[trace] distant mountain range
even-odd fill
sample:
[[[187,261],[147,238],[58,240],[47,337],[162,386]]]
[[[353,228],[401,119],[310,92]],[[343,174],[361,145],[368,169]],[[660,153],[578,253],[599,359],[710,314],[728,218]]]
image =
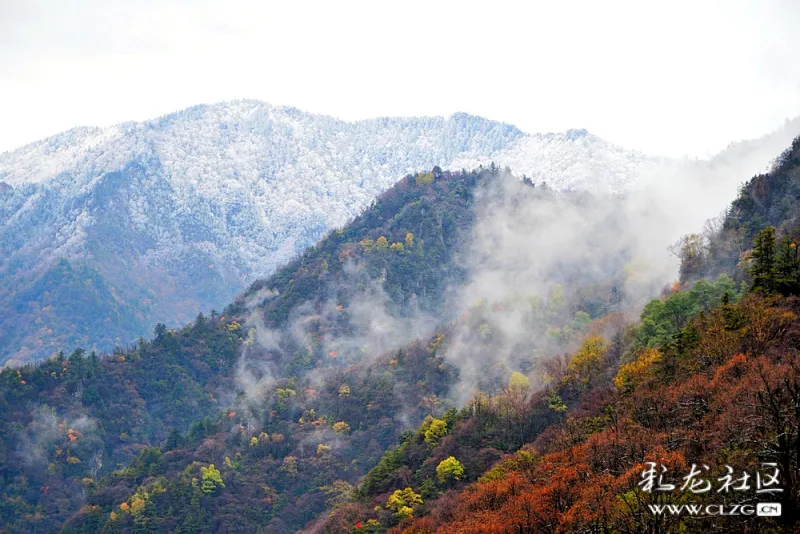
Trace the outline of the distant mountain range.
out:
[[[0,155],[0,363],[34,361],[57,351],[79,347],[105,351],[149,333],[158,321],[177,326],[200,312],[223,307],[252,280],[266,276],[334,228],[340,227],[367,207],[374,198],[405,175],[437,166],[457,169],[497,163],[558,189],[597,188],[623,192],[651,173],[714,162],[679,162],[652,157],[612,145],[581,129],[559,134],[526,134],[513,126],[461,113],[445,118],[381,118],[353,123],[255,101],[238,101],[194,107],[150,121],[99,128],[78,128]],[[737,177],[762,168],[800,129],[797,120],[770,137],[730,148],[724,163],[738,166]]]

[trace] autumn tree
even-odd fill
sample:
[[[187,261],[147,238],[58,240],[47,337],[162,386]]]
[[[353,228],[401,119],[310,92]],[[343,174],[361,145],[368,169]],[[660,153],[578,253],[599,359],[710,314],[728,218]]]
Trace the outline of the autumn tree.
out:
[[[605,357],[608,346],[608,342],[600,336],[593,335],[587,337],[572,357],[568,365],[569,379],[577,382],[583,387],[588,387],[600,378],[605,361]]]
[[[424,433],[424,440],[429,446],[434,447],[447,433],[447,423],[441,419],[431,418],[428,426]]]
[[[398,518],[403,519],[412,515],[414,507],[424,503],[421,496],[413,491],[411,487],[406,488],[394,491],[387,501],[386,508],[395,512]]]
[[[443,483],[451,481],[458,481],[464,476],[464,467],[455,457],[450,456],[438,464],[436,468],[437,477],[439,482]]]
[[[525,422],[529,413],[528,399],[531,388],[531,380],[521,372],[515,371],[511,375],[508,385],[504,392],[504,397],[503,402],[508,406],[508,417],[510,425],[510,430],[515,434],[518,441],[515,446],[522,446],[526,440],[525,431],[526,427]]]
[[[781,474],[781,482],[786,493],[780,497],[790,506],[789,511],[796,520],[800,513],[800,478],[798,466],[800,465],[800,357],[795,356],[776,366],[762,357],[753,366],[753,373],[757,378],[754,385],[759,408],[758,413],[764,428],[769,429],[768,440],[764,449],[769,455],[769,459],[777,465]]]
[[[369,253],[370,252],[375,248],[375,242],[371,239],[369,238],[365,238],[359,242],[359,244],[365,252]]]
[[[339,421],[339,422],[334,423],[333,428],[334,432],[341,434],[348,434],[350,431],[350,425],[343,421]]]
[[[644,348],[634,361],[623,364],[613,380],[614,385],[622,393],[630,392],[644,380],[648,373],[652,371],[653,366],[660,360],[661,356],[660,352],[654,348]]]
[[[508,390],[509,394],[519,395],[523,397],[527,396],[531,386],[531,381],[527,376],[520,372],[514,370],[509,380]]]
[[[219,470],[215,468],[214,464],[211,464],[207,467],[201,467],[202,479],[201,487],[203,492],[209,495],[214,493],[218,487],[224,488],[225,486]]]
[[[433,173],[427,172],[429,173],[421,173],[416,176],[415,181],[418,186],[423,186],[429,184],[434,181],[434,177]]]

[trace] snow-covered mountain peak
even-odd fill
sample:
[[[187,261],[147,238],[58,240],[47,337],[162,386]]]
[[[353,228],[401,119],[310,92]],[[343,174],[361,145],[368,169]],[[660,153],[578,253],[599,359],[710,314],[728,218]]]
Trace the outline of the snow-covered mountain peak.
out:
[[[589,134],[588,130],[584,129],[569,129],[566,133],[567,139],[571,140],[575,140],[584,137],[588,136]]]
[[[251,100],[195,106],[145,122],[129,122],[106,128],[79,127],[0,155],[0,309],[19,305],[8,301],[42,277],[61,259],[90,265],[124,302],[143,312],[147,320],[185,321],[199,310],[223,306],[252,279],[266,276],[333,228],[343,225],[403,175],[461,159],[493,155],[524,134],[513,126],[463,114],[446,117],[387,118],[350,122]],[[31,352],[29,341],[18,341]]]
[[[82,126],[0,155],[0,309],[35,310],[44,294],[53,295],[55,279],[75,284],[96,283],[101,304],[91,314],[100,321],[117,317],[119,342],[126,342],[159,321],[174,324],[191,319],[198,311],[223,306],[252,279],[266,276],[334,228],[342,226],[404,175],[439,167],[459,170],[494,163],[559,189],[588,188],[625,192],[653,167],[666,162],[609,143],[581,129],[529,135],[511,125],[460,112],[447,117],[387,117],[351,122],[250,99],[192,107],[144,122],[129,122],[105,128]],[[16,322],[21,327],[0,333],[0,361],[11,352],[25,360],[45,355],[50,344],[91,346],[92,339],[68,340],[37,325],[39,315]],[[83,267],[73,272],[58,267],[64,260]],[[118,318],[125,308],[131,312],[128,324]],[[75,282],[76,272],[88,279]]]
[[[638,151],[624,148],[607,142],[583,129],[571,129],[562,133],[541,133],[521,136],[496,153],[488,157],[459,159],[452,164],[458,167],[471,168],[481,165],[485,166],[493,162],[500,167],[509,167],[516,173],[525,175],[535,182],[544,182],[556,189],[583,189],[607,191],[618,193],[628,190],[637,182],[644,172],[652,166],[668,164],[667,160],[648,156]]]
[[[107,143],[112,139],[120,137],[121,133],[119,125],[108,128],[88,127],[78,127],[24,146],[16,150],[0,154],[0,180],[15,187],[25,183],[37,183],[45,181],[73,167],[85,165],[87,161],[97,156],[96,152],[97,148]]]

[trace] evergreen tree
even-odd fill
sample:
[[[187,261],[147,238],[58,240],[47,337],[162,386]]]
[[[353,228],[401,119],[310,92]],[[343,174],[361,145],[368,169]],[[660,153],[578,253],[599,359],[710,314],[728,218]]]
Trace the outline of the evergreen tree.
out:
[[[766,293],[771,293],[775,291],[776,287],[776,265],[775,242],[775,228],[771,226],[767,226],[756,235],[752,254],[753,264],[749,271],[753,278],[752,290],[760,290]]]
[[[185,442],[183,436],[174,428],[169,435],[166,442],[164,449],[165,451],[169,451],[178,449],[184,446]]]
[[[782,293],[788,295],[795,295],[800,294],[800,262],[798,258],[797,244],[788,237],[785,237],[782,241],[778,250],[776,265],[776,279],[777,289]]]
[[[156,326],[154,330],[154,334],[156,339],[162,339],[166,333],[167,329],[165,324],[159,322]]]

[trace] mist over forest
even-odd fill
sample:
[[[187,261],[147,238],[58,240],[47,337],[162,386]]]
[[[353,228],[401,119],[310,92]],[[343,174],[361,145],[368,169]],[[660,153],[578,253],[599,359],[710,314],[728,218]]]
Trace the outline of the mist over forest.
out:
[[[31,4],[12,1],[1,6],[0,191],[0,532],[18,533],[503,534],[537,533],[800,532],[800,153],[799,78],[792,68],[800,12],[792,2],[612,3],[381,4],[347,5],[164,0],[125,4],[83,0],[66,7],[50,0]]]

